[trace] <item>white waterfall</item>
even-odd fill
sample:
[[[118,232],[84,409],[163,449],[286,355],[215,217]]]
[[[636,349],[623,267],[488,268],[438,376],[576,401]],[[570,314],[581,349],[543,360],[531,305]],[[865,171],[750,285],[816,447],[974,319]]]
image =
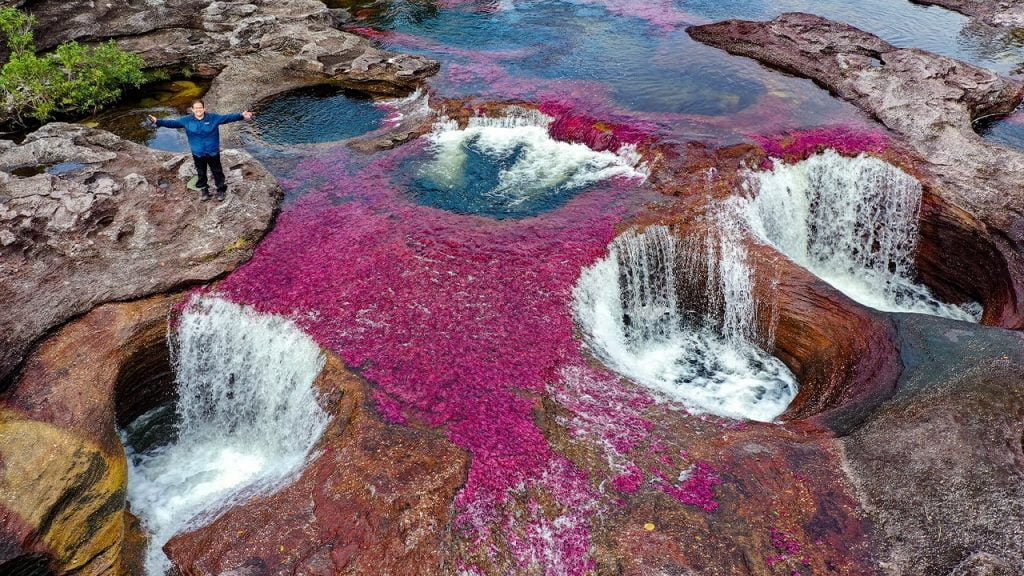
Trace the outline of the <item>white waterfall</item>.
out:
[[[583,271],[574,291],[574,313],[589,348],[613,370],[697,412],[708,412],[727,417],[771,421],[783,413],[796,394],[796,381],[783,363],[760,350],[747,336],[755,331],[750,277],[742,245],[724,240],[712,250],[697,249],[689,259],[665,226],[652,226],[639,233],[629,230],[610,244],[608,256]],[[696,285],[679,276],[693,270],[688,265],[709,267],[714,272],[703,279],[707,271],[698,271],[698,294],[687,294],[722,314],[685,309],[679,298],[682,288]]]
[[[146,565],[149,576],[163,575],[170,565],[161,548],[174,534],[206,524],[224,510],[256,494],[272,492],[300,471],[309,453],[326,427],[328,416],[319,406],[313,383],[325,361],[318,345],[289,320],[281,317],[257,314],[252,310],[215,297],[199,297],[182,312],[173,348],[178,392],[176,441],[135,453],[129,444],[129,500],[132,512],[141,518],[151,538]],[[125,433],[129,440],[135,431],[156,417],[152,414],[141,417]]]
[[[511,108],[501,117],[470,117],[465,129],[460,129],[455,121],[447,119],[437,123],[428,137],[434,157],[421,171],[421,175],[445,188],[462,188],[473,175],[467,173],[468,151],[472,148],[501,166],[496,186],[485,194],[501,199],[508,207],[563,190],[576,189],[618,176],[642,179],[647,175],[634,146],[625,145],[616,153],[594,150],[583,144],[565,142],[553,139],[548,132],[548,126],[554,119],[538,111],[524,108]]]
[[[916,283],[914,261],[917,248],[918,220],[922,190],[916,179],[884,161],[865,155],[852,158],[828,150],[791,166],[776,160],[774,170],[749,173],[748,183],[753,199],[747,204],[746,217],[754,233],[796,262],[858,302],[883,311],[916,312],[969,321],[979,321],[982,311],[979,305],[956,306],[938,301],[926,286]]]

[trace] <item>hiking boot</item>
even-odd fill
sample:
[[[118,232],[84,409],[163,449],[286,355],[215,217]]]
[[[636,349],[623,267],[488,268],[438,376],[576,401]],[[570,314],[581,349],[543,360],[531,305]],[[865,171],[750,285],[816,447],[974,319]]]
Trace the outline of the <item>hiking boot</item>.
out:
[[[208,188],[203,188],[201,189],[200,190],[200,200],[205,202],[211,198],[210,192]]]
[[[227,192],[227,188],[225,188],[217,191],[216,196],[217,201],[221,201],[225,200]]]

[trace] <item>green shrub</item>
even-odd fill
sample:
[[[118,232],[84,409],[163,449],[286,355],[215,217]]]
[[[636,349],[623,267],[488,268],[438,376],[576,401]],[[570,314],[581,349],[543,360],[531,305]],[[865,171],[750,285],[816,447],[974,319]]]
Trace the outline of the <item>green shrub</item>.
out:
[[[122,50],[112,41],[91,47],[74,42],[63,43],[53,51],[44,55],[36,55],[32,28],[34,18],[12,8],[2,8],[0,12],[0,32],[4,36],[11,53],[9,61],[0,70],[0,105],[4,114],[18,124],[25,124],[30,118],[42,122],[58,114],[65,115],[95,112],[100,106],[118,100],[125,86],[137,87],[149,79],[142,69],[146,62],[139,56]]]

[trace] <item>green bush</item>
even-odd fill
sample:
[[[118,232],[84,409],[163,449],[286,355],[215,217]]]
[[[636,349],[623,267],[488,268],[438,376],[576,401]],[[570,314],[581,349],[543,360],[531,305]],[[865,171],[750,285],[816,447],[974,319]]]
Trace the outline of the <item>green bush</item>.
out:
[[[13,8],[1,8],[0,13],[0,29],[11,52],[10,58],[0,71],[0,105],[4,114],[16,123],[23,124],[30,119],[42,122],[55,116],[95,112],[100,106],[118,100],[125,86],[137,87],[148,80],[142,69],[145,63],[140,56],[122,50],[113,41],[93,46],[87,46],[74,42],[63,43],[53,51],[44,55],[36,55],[32,29],[34,18]]]

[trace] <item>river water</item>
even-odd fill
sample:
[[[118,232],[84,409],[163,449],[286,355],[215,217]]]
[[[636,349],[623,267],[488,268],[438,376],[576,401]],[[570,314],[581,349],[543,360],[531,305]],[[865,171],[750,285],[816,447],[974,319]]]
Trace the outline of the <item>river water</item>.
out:
[[[898,45],[920,47],[1006,72],[1024,61],[1024,51],[1014,39],[971,24],[961,15],[896,0],[777,0],[656,0],[337,2],[330,5],[348,9],[355,19],[347,26],[391,49],[427,55],[442,62],[441,73],[428,81],[430,97],[537,104],[544,114],[513,109],[470,121],[466,129],[440,120],[429,134],[389,151],[364,154],[345,146],[345,140],[396,119],[397,107],[332,91],[298,93],[265,105],[244,135],[249,149],[276,173],[288,198],[275,226],[250,261],[217,286],[219,297],[273,318],[286,318],[369,380],[376,409],[387,421],[436,427],[473,457],[469,477],[455,504],[455,528],[463,537],[486,539],[497,525],[544,526],[508,543],[502,561],[520,571],[581,575],[594,566],[588,552],[598,484],[552,448],[536,421],[536,396],[547,393],[568,400],[604,392],[630,401],[574,406],[592,422],[638,422],[650,402],[666,403],[700,417],[772,421],[782,413],[799,386],[784,365],[767,354],[766,335],[752,333],[756,304],[746,303],[751,283],[742,253],[724,257],[724,243],[710,253],[729,265],[707,296],[724,300],[725,319],[692,321],[668,282],[690,273],[663,232],[622,231],[621,225],[660,197],[649,189],[647,168],[633,145],[644,138],[680,144],[694,139],[716,145],[747,141],[758,135],[819,126],[870,127],[864,115],[814,85],[691,41],[684,27],[729,17],[763,19],[789,10],[809,11],[858,25]],[[554,138],[549,128],[559,115],[577,117],[616,134],[617,145],[600,151]],[[557,522],[529,510],[511,516],[505,504],[525,490],[550,493],[564,508]],[[626,470],[634,438],[620,432],[604,446],[613,470]],[[690,504],[677,485],[668,484],[664,491]],[[469,560],[458,565],[464,574],[478,573]],[[646,278],[628,279],[640,269]]]

